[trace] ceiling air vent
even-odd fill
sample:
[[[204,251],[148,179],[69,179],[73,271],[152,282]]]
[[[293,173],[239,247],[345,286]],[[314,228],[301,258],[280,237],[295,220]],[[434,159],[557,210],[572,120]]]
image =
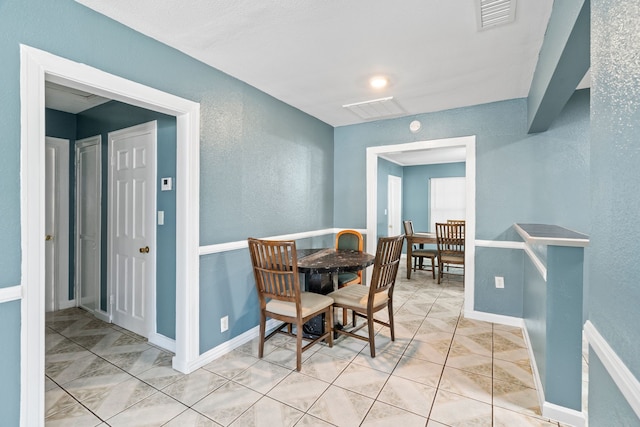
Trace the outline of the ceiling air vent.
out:
[[[477,0],[477,6],[478,28],[481,30],[513,22],[515,18],[516,0]]]
[[[369,120],[394,117],[406,114],[403,108],[391,97],[383,98],[343,105],[343,107],[349,110],[362,119]]]

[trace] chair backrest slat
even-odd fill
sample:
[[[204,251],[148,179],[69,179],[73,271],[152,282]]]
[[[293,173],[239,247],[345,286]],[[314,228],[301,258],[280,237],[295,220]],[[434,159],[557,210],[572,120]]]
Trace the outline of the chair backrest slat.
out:
[[[300,303],[300,289],[295,241],[274,241],[249,238],[248,242],[254,273],[256,287],[261,304],[265,304],[266,299],[274,299]]]
[[[411,220],[406,220],[404,221],[403,222],[404,229],[405,231],[405,235],[412,236],[414,233],[413,225]]]
[[[442,254],[454,254],[459,255],[460,253],[464,253],[465,247],[465,226],[464,222],[450,222],[446,223],[436,223],[436,231],[437,249]]]
[[[388,289],[391,292],[396,279],[404,239],[403,235],[393,237],[379,238],[378,243],[370,288],[370,293],[369,298],[372,299],[375,293],[382,292]]]

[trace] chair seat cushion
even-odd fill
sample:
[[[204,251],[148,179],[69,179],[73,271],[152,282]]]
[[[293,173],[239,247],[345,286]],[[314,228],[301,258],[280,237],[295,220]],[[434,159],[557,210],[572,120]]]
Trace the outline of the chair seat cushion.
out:
[[[303,292],[300,294],[301,302],[302,318],[322,310],[333,304],[334,300],[330,296],[309,292]],[[270,300],[266,305],[266,311],[272,313],[285,316],[296,317],[296,308],[295,303],[291,302],[276,300]]]
[[[340,286],[344,284],[358,279],[359,277],[357,273],[349,272],[338,273],[338,285]]]
[[[443,263],[464,264],[464,257],[462,256],[448,255],[444,255],[440,258]]]
[[[342,288],[327,295],[332,298],[337,305],[345,305],[363,309],[366,310],[369,292],[369,287],[362,285],[355,285]],[[387,292],[379,292],[374,298],[374,308],[378,307],[387,303],[388,299]]]
[[[415,257],[435,257],[437,256],[437,252],[436,250],[416,249],[412,251],[412,256]]]

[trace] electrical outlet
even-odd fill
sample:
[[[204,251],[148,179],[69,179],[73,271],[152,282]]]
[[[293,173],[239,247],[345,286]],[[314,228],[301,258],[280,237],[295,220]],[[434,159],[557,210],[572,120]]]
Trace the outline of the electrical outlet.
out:
[[[224,332],[228,330],[229,326],[229,321],[228,316],[225,316],[221,318],[220,323],[221,332]]]
[[[500,289],[504,288],[504,277],[496,276],[495,277],[495,287]]]

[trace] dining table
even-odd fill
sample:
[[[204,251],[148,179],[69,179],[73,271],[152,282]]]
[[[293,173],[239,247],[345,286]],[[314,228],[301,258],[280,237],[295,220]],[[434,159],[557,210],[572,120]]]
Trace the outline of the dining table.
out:
[[[436,233],[426,232],[417,232],[411,235],[404,235],[407,242],[407,269],[407,279],[411,279],[411,270],[413,244],[417,244],[421,245],[428,244],[437,244]]]
[[[297,264],[299,272],[305,274],[305,290],[311,292],[326,294],[338,289],[338,274],[344,272],[356,272],[364,269],[373,264],[375,260],[375,256],[368,253],[355,250],[350,250],[330,248],[323,248],[319,249],[297,249],[297,254],[298,260]],[[304,330],[305,334],[313,336],[322,334],[323,330],[323,320],[321,316],[317,316],[305,324]]]

